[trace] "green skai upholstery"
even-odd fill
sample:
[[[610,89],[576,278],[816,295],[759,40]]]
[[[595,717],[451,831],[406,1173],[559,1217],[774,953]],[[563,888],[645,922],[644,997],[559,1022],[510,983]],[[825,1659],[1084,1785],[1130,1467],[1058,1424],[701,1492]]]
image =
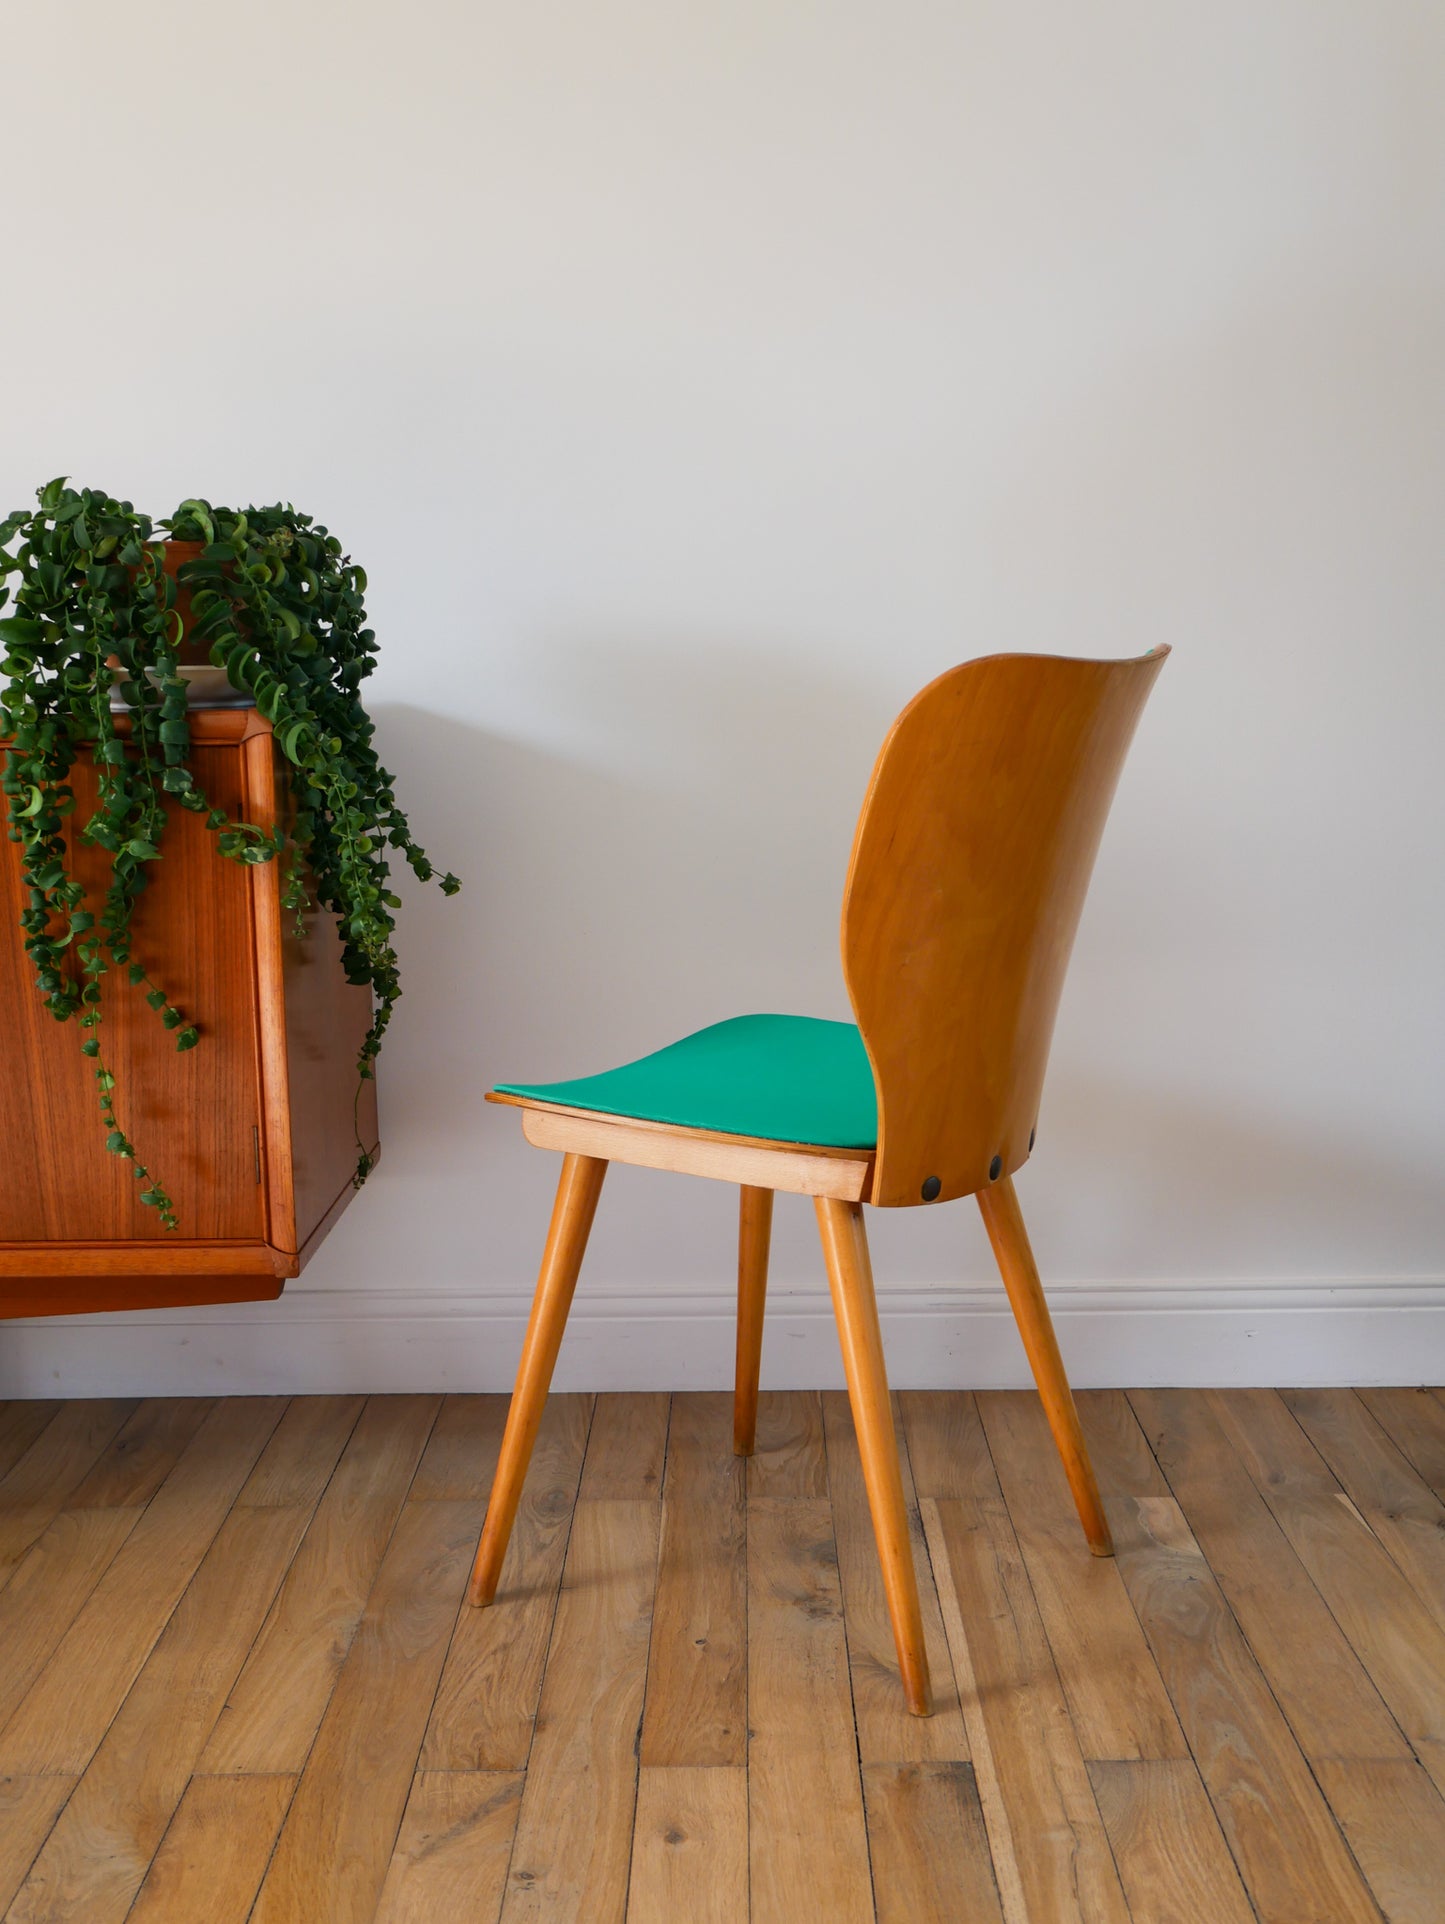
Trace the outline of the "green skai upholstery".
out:
[[[852,1024],[799,1016],[753,1014],[715,1024],[639,1060],[594,1076],[545,1084],[499,1084],[498,1093],[610,1115],[776,1141],[872,1150],[877,1142],[876,1096],[872,1071],[859,1032]]]

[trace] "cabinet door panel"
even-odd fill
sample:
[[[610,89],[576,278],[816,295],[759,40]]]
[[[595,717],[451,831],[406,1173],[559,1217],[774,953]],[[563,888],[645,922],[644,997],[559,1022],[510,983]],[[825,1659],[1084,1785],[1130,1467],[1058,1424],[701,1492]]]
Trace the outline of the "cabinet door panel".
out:
[[[73,1023],[56,1024],[36,992],[18,921],[22,898],[17,848],[0,846],[0,1242],[158,1240],[174,1248],[192,1240],[259,1239],[264,1231],[256,1131],[260,1121],[252,873],[221,857],[201,818],[173,807],[164,846],[136,912],[133,954],[202,1036],[198,1046],[184,1054],[124,974],[108,978],[102,999],[101,1054],[116,1075],[115,1108],[139,1155],[174,1197],[181,1230],[167,1236],[153,1210],[141,1206],[132,1166],[105,1151],[92,1063],[80,1054],[81,1033]],[[242,811],[242,758],[239,744],[193,744],[192,767],[215,806]],[[102,852],[79,846],[72,856],[97,910],[106,866]],[[95,776],[86,764],[73,772],[79,824],[94,808]]]

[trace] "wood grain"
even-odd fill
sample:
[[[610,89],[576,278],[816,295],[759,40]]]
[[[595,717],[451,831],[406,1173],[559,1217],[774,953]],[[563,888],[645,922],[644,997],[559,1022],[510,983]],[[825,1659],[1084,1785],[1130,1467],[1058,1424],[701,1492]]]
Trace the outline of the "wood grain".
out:
[[[524,1779],[521,1772],[422,1771],[416,1774],[376,1914],[376,1924],[445,1924],[446,1919],[468,1920],[468,1924],[495,1924],[502,1903]]]
[[[1380,1542],[1384,1545],[1438,1623],[1445,1627],[1445,1505],[1402,1454],[1352,1390],[1283,1390],[1280,1396]]]
[[[847,1648],[829,1504],[811,1498],[756,1498],[749,1492],[748,1512],[751,1924],[791,1924],[801,1916],[827,1917],[831,1924],[873,1924],[862,1791],[852,1720]]]
[[[145,1507],[213,1408],[213,1398],[151,1398],[141,1403],[67,1499],[67,1508]]]
[[[863,1780],[878,1924],[997,1924],[1001,1924],[1002,1913],[972,1767],[965,1762],[865,1764]]]
[[[450,1394],[445,1398],[416,1472],[409,1494],[411,1500],[476,1500],[484,1504],[491,1485],[509,1401],[505,1395]]]
[[[46,1775],[0,1778],[0,1916],[5,1912],[77,1781],[72,1775]]]
[[[421,1753],[421,1765],[428,1769],[501,1770],[526,1768],[593,1405],[591,1396],[551,1395],[544,1411],[511,1540],[507,1588],[487,1611],[464,1610],[457,1622]]]
[[[468,1587],[469,1602],[476,1608],[488,1607],[496,1595],[534,1444],[543,1413],[572,1298],[608,1165],[604,1160],[570,1152],[564,1156],[495,1473]]]
[[[371,1924],[411,1788],[418,1750],[453,1625],[478,1520],[474,1502],[432,1501],[406,1504],[376,1578],[376,1582],[312,1747],[252,1914],[252,1924],[291,1924],[298,1918],[326,1918],[329,1924]]]
[[[967,1392],[906,1391],[898,1398],[906,1433],[909,1465],[916,1493],[919,1499],[979,1499],[997,1497],[997,1478],[974,1397]]]
[[[293,1777],[255,1775],[227,1777],[193,1776],[127,1920],[129,1924],[194,1924],[203,1917],[207,1924],[246,1924],[254,1898],[294,1789]]]
[[[747,1491],[749,1499],[796,1498],[827,1501],[829,1489],[824,1427],[819,1393],[815,1391],[765,1391],[759,1397],[755,1451],[747,1461]]]
[[[1445,1791],[1445,1632],[1330,1473],[1276,1394],[1248,1392],[1211,1392],[1210,1403],[1221,1415],[1281,1528],[1437,1788]]]
[[[115,1399],[67,1403],[0,1483],[0,1581],[4,1580],[32,1543],[38,1538],[137,1407],[134,1401]]]
[[[938,677],[902,711],[879,752],[856,832],[842,907],[842,952],[847,989],[875,1074],[879,1103],[878,1151],[869,1201],[894,1207],[919,1204],[925,1180],[936,1178],[941,1201],[985,1190],[994,1174],[1013,1175],[1030,1153],[1056,1011],[1075,930],[1116,783],[1143,704],[1169,650],[1161,649],[1134,661],[1096,661],[1004,654],[965,663]]]
[[[746,1530],[744,1461],[731,1452],[729,1398],[719,1393],[674,1397],[663,1498],[660,1547],[640,1757],[643,1767],[742,1767],[746,1762],[747,1724]]]
[[[1254,1915],[1195,1765],[1187,1759],[1093,1762],[1089,1773],[1134,1919],[1154,1924],[1197,1924],[1204,1917],[1212,1924],[1252,1924]]]
[[[1409,1758],[1409,1747],[1376,1689],[1239,1460],[1207,1402],[1195,1392],[1134,1391],[1130,1400],[1178,1499],[1186,1521],[1304,1753],[1315,1763],[1328,1757]]]
[[[1220,1392],[1138,1391],[1080,1398],[1120,1550],[1116,1567],[1086,1558],[1040,1407],[1032,1394],[909,1393],[899,1399],[921,1501],[938,1601],[972,1760],[858,1755],[941,1727],[872,1701],[868,1650],[888,1639],[878,1599],[866,1595],[871,1540],[845,1399],[801,1393],[774,1402],[773,1495],[746,1495],[748,1465],[730,1452],[731,1395],[599,1399],[587,1489],[579,1507],[594,1399],[551,1398],[517,1525],[526,1593],[511,1616],[461,1607],[502,1399],[396,1399],[143,1404],[77,1475],[78,1422],[56,1429],[56,1464],[33,1458],[15,1491],[59,1506],[0,1596],[0,1816],[0,1913],[12,1924],[64,1919],[280,1924],[473,1917],[678,1924],[806,1918],[894,1924],[1174,1920],[1274,1924],[1437,1924],[1445,1881],[1445,1802],[1365,1667],[1379,1669],[1430,1757],[1429,1698],[1408,1686],[1436,1622],[1363,1509],[1423,1515],[1434,1415],[1413,1393],[1367,1399],[1390,1418],[1390,1442],[1342,1397]],[[205,1768],[247,1674],[278,1729],[302,1697],[301,1773]],[[302,1644],[333,1620],[338,1644],[312,1650],[332,1690],[287,1669],[278,1611],[290,1587]],[[372,1532],[389,1504],[384,1548],[361,1583],[334,1540]],[[1085,1749],[1169,1743],[1160,1679],[1189,1753],[1085,1759]],[[254,1665],[263,1623],[275,1639],[267,1689]],[[332,1617],[334,1578],[365,1607]],[[487,1648],[467,1645],[468,1625],[500,1623]],[[492,1748],[519,1759],[496,1772],[473,1767]]]
[[[601,1398],[591,1424],[578,1501],[614,1500],[637,1501],[656,1500],[661,1494],[667,1440],[670,1397],[666,1392],[621,1393]]]
[[[1364,1388],[1357,1392],[1362,1402],[1434,1493],[1445,1501],[1445,1401],[1427,1388]]]
[[[627,1924],[678,1924],[748,1924],[748,1813],[746,1772],[740,1768],[644,1767],[640,1772],[627,1907]]]
[[[1445,1808],[1439,1794],[1417,1761],[1410,1759],[1323,1759],[1315,1765],[1316,1774],[1389,1924],[1439,1924],[1442,1892],[1445,1888]]]
[[[345,1659],[440,1403],[436,1396],[372,1397],[356,1424],[307,1533],[205,1751],[200,1768],[210,1774],[254,1773],[292,1776],[301,1770]]]
[[[977,1405],[1082,1752],[1086,1759],[1182,1759],[1189,1752],[1136,1614],[1113,1561],[1089,1557],[1080,1538],[1073,1505],[1039,1400],[1026,1392],[979,1393]]]
[[[0,1737],[0,1774],[84,1770],[285,1410],[282,1398],[225,1399],[212,1411],[135,1526]]]
[[[1051,1924],[1127,1924],[1128,1910],[1011,1523],[1000,1498],[985,1501],[927,1500],[923,1512],[955,1663],[972,1683],[961,1683],[976,1769],[982,1759],[980,1794],[1008,1918],[1048,1918]]]
[[[110,1726],[10,1910],[12,1924],[60,1924],[81,1916],[90,1924],[122,1924],[186,1788],[207,1737],[306,1525],[306,1507],[253,1509],[236,1504]]]
[[[0,1010],[23,1073],[0,1085],[0,1149],[17,1177],[0,1195],[0,1317],[275,1297],[285,1276],[297,1274],[351,1196],[357,1131],[372,1152],[376,1145],[375,1081],[357,1087],[356,1050],[371,1018],[371,990],[346,982],[333,918],[308,911],[305,940],[280,908],[280,863],[244,867],[221,858],[202,819],[168,801],[165,855],[136,907],[134,955],[201,1031],[200,1046],[183,1053],[120,970],[103,982],[106,1051],[124,1126],[175,1197],[181,1230],[170,1236],[140,1200],[130,1165],[105,1152],[90,1064],[79,1054],[75,1024],[55,1025],[32,985],[18,930],[21,873],[12,847],[0,852]],[[270,726],[254,709],[192,710],[192,768],[211,801],[233,815],[267,827],[288,808]],[[104,887],[105,853],[78,843],[73,831],[95,807],[95,771],[83,756],[70,776],[77,798],[70,853],[74,872],[95,902]]]
[[[721,1180],[738,1185],[792,1193],[858,1200],[871,1177],[871,1159],[850,1158],[808,1146],[757,1145],[708,1131],[661,1129],[528,1103],[522,1109],[523,1133],[533,1146],[569,1154]]]
[[[11,1400],[0,1405],[0,1483],[46,1428],[63,1406],[58,1400]]]
[[[894,1646],[848,1398],[843,1392],[825,1392],[822,1398],[834,1529],[845,1610],[855,1721],[862,1764],[967,1760],[970,1751],[913,1486],[901,1417],[895,1412],[895,1442],[898,1450],[915,1568],[918,1573],[923,1629],[933,1689],[933,1715],[925,1719],[909,1715],[902,1698]]]
[[[1119,1564],[1237,1866],[1258,1912],[1279,1924],[1355,1924],[1379,1915],[1287,1724],[1175,1501],[1162,1498],[1124,1499],[1109,1503]]]
[[[659,1514],[657,1501],[577,1503],[502,1913],[503,1924],[622,1924],[626,1908],[637,1781],[636,1747],[641,1721],[657,1554]]]

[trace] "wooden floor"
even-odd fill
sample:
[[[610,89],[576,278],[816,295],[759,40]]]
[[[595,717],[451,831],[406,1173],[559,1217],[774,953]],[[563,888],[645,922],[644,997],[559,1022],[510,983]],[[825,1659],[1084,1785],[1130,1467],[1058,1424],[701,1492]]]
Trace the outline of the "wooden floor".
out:
[[[1087,1556],[1036,1399],[1020,1394],[907,1393],[898,1400],[937,1708],[928,1722],[903,1712],[846,1399],[801,1392],[764,1396],[757,1456],[730,1456],[730,1401],[719,1395],[556,1396],[549,1405],[496,1607],[474,1613],[460,1600],[502,1428],[503,1398],[422,1396],[0,1404],[0,1914],[11,1924],[238,1924],[575,1920],[582,1924],[891,1924],[1106,1921],[1441,1924],[1445,1901],[1445,1395],[1405,1390],[1091,1393],[1079,1399],[1119,1546],[1114,1563]]]

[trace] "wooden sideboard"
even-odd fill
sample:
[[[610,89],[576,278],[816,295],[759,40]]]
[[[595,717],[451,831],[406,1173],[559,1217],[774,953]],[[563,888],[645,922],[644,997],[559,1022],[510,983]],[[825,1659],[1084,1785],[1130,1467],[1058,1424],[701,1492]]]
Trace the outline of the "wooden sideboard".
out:
[[[173,1196],[180,1227],[168,1233],[139,1198],[131,1164],[106,1152],[93,1073],[75,1023],[55,1023],[36,990],[18,919],[22,900],[18,849],[0,841],[0,1318],[277,1297],[308,1260],[354,1192],[356,1052],[371,1018],[371,991],[346,982],[332,918],[309,912],[304,939],[281,906],[279,864],[244,867],[221,857],[203,818],[176,807],[134,921],[133,954],[200,1032],[199,1045],[183,1054],[121,970],[104,983],[102,1053],[115,1074],[117,1114],[142,1159]],[[252,708],[220,708],[192,713],[192,771],[215,805],[264,827],[274,821],[283,793],[270,726]],[[76,871],[98,897],[104,872],[102,852],[71,845]],[[376,1084],[366,1083],[358,1110],[361,1140],[376,1154]],[[76,820],[84,821],[94,806],[94,771],[75,768]]]

